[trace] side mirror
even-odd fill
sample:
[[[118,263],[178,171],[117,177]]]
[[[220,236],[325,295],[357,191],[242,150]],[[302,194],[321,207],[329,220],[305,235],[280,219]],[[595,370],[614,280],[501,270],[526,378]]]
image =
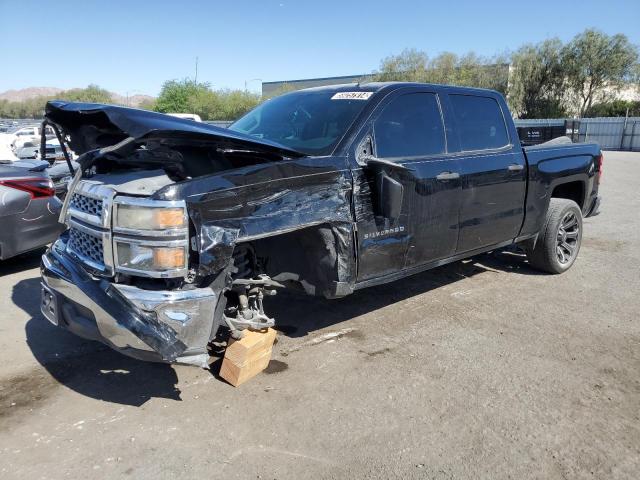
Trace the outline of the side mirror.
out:
[[[365,155],[360,158],[366,162],[365,167],[386,167],[390,169],[401,170],[408,170],[406,166],[385,159],[376,157],[371,155]]]
[[[384,217],[396,221],[400,216],[402,207],[403,195],[403,187],[402,183],[394,179],[384,170],[379,170],[376,176],[376,182],[378,197],[378,210]]]
[[[409,170],[403,165],[384,159],[373,156],[373,143],[372,139],[369,135],[361,143],[358,147],[356,156],[359,164],[367,171],[373,175],[375,193],[376,214],[381,215],[389,220],[396,221],[399,217],[401,213],[403,198],[403,192],[404,188],[402,183],[390,176],[389,172],[395,170]]]

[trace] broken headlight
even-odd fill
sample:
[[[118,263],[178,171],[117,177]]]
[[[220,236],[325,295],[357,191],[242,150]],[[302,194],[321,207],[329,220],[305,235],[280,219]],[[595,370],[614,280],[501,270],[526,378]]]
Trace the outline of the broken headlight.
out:
[[[153,272],[173,272],[186,269],[186,263],[187,253],[185,245],[170,246],[166,244],[157,245],[146,242],[137,242],[116,240],[116,268],[122,271],[128,271],[132,272],[136,271]]]
[[[163,278],[185,276],[188,266],[188,218],[184,201],[160,201],[131,197],[116,197],[114,201],[113,216],[113,246],[115,271],[143,276]]]

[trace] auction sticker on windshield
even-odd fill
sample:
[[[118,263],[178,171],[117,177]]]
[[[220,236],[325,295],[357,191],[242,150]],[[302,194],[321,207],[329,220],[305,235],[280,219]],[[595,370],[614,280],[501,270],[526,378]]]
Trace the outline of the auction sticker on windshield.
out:
[[[360,91],[362,92],[339,92],[335,94],[330,98],[333,100],[365,100],[369,99],[374,92]]]

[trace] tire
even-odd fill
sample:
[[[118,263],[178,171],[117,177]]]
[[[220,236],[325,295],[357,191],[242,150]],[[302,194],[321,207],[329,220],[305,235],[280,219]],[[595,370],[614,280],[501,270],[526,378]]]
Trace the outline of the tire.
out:
[[[576,260],[580,248],[583,228],[582,213],[577,204],[572,200],[557,198],[551,198],[547,212],[544,226],[539,235],[535,248],[526,250],[527,256],[531,266],[542,271],[554,274],[559,274],[568,270]]]

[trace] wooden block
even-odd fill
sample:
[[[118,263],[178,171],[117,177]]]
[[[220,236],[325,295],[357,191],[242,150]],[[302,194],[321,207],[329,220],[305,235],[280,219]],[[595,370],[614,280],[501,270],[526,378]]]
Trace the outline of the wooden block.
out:
[[[242,339],[238,340],[231,339],[227,347],[220,372],[220,376],[232,385],[237,386],[245,382],[259,373],[267,367],[271,358],[272,348],[276,335],[276,331],[270,328],[262,331],[245,331],[245,335]]]

